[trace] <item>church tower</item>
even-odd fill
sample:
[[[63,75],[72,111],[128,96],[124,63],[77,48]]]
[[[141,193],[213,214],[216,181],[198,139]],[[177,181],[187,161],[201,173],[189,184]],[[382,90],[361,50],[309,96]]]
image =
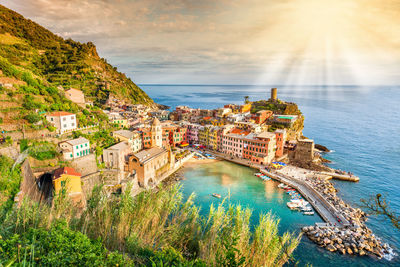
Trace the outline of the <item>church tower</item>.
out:
[[[151,141],[152,147],[162,147],[162,130],[160,121],[156,118],[154,118],[151,128]]]

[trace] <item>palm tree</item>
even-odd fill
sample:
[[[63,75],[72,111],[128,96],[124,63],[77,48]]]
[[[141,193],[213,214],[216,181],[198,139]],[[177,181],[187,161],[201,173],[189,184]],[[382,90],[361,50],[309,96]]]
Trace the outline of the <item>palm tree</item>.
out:
[[[245,96],[244,99],[245,99],[245,103],[246,105],[249,101],[249,96]]]

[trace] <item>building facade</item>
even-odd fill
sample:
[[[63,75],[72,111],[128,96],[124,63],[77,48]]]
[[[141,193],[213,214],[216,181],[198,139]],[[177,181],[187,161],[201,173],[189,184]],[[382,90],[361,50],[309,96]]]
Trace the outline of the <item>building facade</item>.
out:
[[[59,145],[62,150],[63,154],[65,160],[72,160],[90,154],[90,141],[83,137],[78,138],[62,142]]]
[[[59,133],[63,134],[64,132],[71,131],[77,129],[77,124],[76,115],[71,113],[62,111],[57,111],[59,112],[53,112],[47,115],[46,114],[46,119],[55,127],[56,127]]]

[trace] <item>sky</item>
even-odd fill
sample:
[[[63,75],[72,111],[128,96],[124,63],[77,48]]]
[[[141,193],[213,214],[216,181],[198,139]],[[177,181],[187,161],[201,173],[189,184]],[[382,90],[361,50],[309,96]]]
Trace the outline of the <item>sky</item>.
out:
[[[351,84],[360,85],[400,85],[400,0],[175,0],[0,0],[0,4],[16,11],[63,37],[95,44],[100,55],[139,84],[240,84],[295,85],[319,84],[326,85]]]

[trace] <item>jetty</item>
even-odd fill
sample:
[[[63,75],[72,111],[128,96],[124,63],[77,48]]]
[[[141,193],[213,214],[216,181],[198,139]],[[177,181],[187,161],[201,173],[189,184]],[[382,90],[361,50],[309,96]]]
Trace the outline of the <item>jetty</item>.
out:
[[[320,174],[326,176],[325,178],[326,180],[335,179],[341,180],[354,182],[358,182],[359,181],[359,177],[355,176],[351,174],[341,174],[333,172],[327,172],[321,171]]]
[[[313,207],[318,213],[325,222],[329,224],[334,225],[338,227],[342,227],[351,226],[348,220],[330,203],[317,191],[311,186],[302,180],[291,177],[286,176],[282,174],[275,172],[268,171],[260,167],[260,171],[269,177],[282,183],[284,183],[292,187],[298,191]]]

